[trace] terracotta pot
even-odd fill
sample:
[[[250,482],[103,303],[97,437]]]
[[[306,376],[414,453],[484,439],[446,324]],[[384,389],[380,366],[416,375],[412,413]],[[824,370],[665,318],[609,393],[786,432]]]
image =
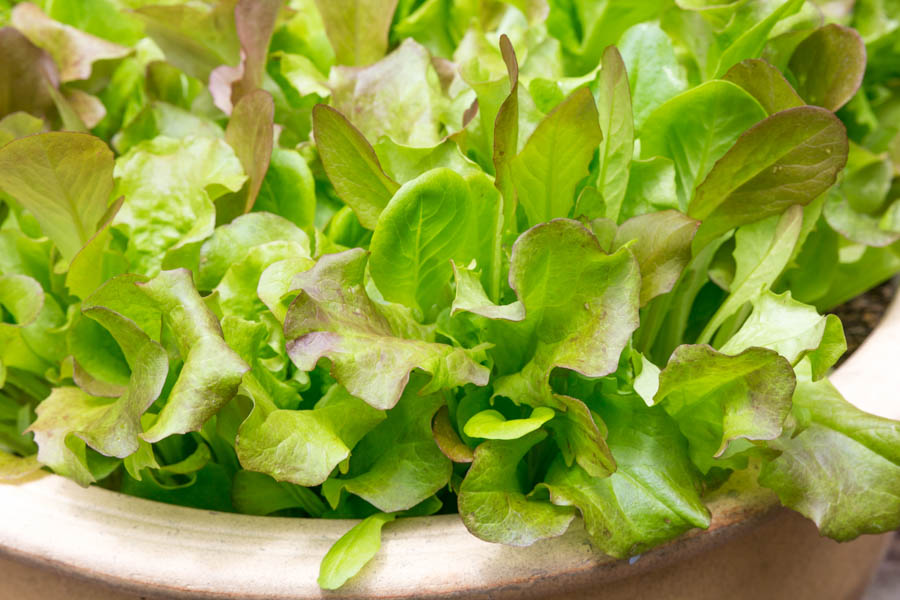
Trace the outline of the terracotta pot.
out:
[[[323,593],[316,584],[319,561],[333,542],[349,528],[352,522],[243,516],[164,505],[95,488],[83,489],[57,476],[45,475],[17,485],[0,485],[0,598],[23,600],[60,598],[102,600],[170,598],[273,599],[330,598],[600,598],[605,600],[682,599],[855,599],[861,596],[889,542],[889,536],[866,536],[842,545],[820,537],[812,523],[778,506],[772,494],[753,485],[754,474],[749,473],[707,498],[714,517],[709,531],[694,531],[633,561],[616,561],[593,552],[578,521],[565,535],[522,549],[481,542],[468,533],[456,515],[400,520],[386,529],[381,551],[362,573],[337,593]],[[893,391],[900,388],[900,369],[896,369],[896,350],[900,345],[900,302],[894,302],[880,327],[831,379],[853,403],[870,412],[900,420],[900,401]]]

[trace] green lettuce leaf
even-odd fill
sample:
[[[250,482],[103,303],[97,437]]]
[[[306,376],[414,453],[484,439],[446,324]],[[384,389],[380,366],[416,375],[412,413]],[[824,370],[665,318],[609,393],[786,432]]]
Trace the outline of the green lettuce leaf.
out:
[[[791,396],[796,384],[792,365],[775,351],[754,347],[732,356],[720,353],[706,345],[682,345],[677,348],[659,377],[659,388],[654,398],[655,404],[660,405],[675,419],[682,433],[688,440],[691,459],[704,474],[714,467],[733,468],[742,464],[740,453],[750,447],[744,440],[771,440],[779,437],[791,407]]]
[[[796,427],[768,444],[782,454],[765,464],[759,478],[761,484],[776,491],[782,503],[815,521],[822,534],[844,542],[865,533],[888,532],[900,526],[900,428],[897,422],[867,414],[848,403],[827,380],[812,382],[801,376],[793,398]]]
[[[459,496],[459,511],[464,523],[471,533],[483,540],[517,546],[528,546],[540,539],[562,535],[566,531],[574,516],[573,508],[553,505],[546,501],[529,498],[526,494],[531,491],[523,486],[517,472],[520,463],[531,448],[547,436],[543,431],[536,431],[515,440],[495,440],[483,442],[476,448],[474,461],[460,487]]]
[[[603,418],[611,430],[607,441],[619,468],[606,478],[591,477],[578,465],[567,466],[559,458],[552,464],[545,480],[553,503],[562,506],[576,506],[584,518],[586,529],[595,548],[619,559],[639,554],[694,527],[707,528],[711,518],[700,496],[699,474],[689,460],[687,448],[673,421],[659,409],[646,410],[641,403],[619,401],[602,408]]]
[[[104,142],[89,135],[64,132],[51,132],[23,138],[12,142],[0,149],[0,188],[35,215],[43,231],[55,244],[68,263],[97,231],[108,206],[113,186],[112,177],[114,165],[112,152]]]

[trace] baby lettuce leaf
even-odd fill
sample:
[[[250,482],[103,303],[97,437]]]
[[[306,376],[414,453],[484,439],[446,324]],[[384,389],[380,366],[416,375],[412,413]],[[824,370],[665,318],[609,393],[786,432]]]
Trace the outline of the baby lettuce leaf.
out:
[[[815,31],[796,48],[789,62],[789,67],[797,82],[799,94],[810,104],[823,107],[831,111],[836,111],[847,103],[854,95],[862,83],[866,65],[866,50],[860,35],[855,30],[832,23]]]
[[[781,111],[759,123],[744,133],[708,174],[688,207],[688,215],[703,222],[694,242],[695,250],[734,227],[780,213],[793,204],[806,205],[823,193],[835,182],[837,175],[847,162],[848,143],[844,126],[833,113],[818,107],[806,106]]]
[[[413,369],[420,369],[432,375],[432,380],[421,393],[427,393],[468,383],[484,386],[488,381],[488,370],[473,360],[471,353],[463,349],[419,339],[404,339],[366,294],[363,281],[367,254],[361,248],[321,257],[315,267],[296,276],[293,286],[301,292],[291,306],[285,319],[285,334],[291,359],[301,370],[311,371],[321,357],[331,358],[331,374],[353,395],[380,409],[389,409],[398,402]]]
[[[676,173],[673,160],[663,157],[655,157],[647,160],[633,160],[630,168],[631,174],[619,217],[620,221],[652,212],[680,208],[676,188]]]
[[[350,451],[363,436],[385,418],[384,412],[372,408],[361,400],[352,396],[340,386],[332,386],[327,394],[311,410],[279,410],[263,386],[249,373],[244,379],[240,392],[253,398],[254,408],[239,430],[235,448],[241,464],[245,469],[266,473],[278,481],[285,481],[304,486],[319,485],[326,480],[337,465],[350,456]]]
[[[371,143],[384,136],[388,136],[397,143],[412,146],[429,147],[438,144],[442,138],[439,121],[446,101],[430,54],[425,47],[408,38],[387,56],[370,66],[357,68],[340,66],[332,67],[329,78],[332,94],[331,101],[334,108],[351,119],[354,124]]]
[[[484,442],[476,448],[474,461],[461,485],[459,493],[459,511],[464,523],[471,533],[483,540],[517,546],[528,546],[540,539],[562,535],[566,531],[574,516],[574,509],[527,497],[529,490],[524,488],[518,474],[519,464],[532,447],[544,439],[547,435],[542,431],[535,431],[516,440],[492,440]]]
[[[807,374],[801,374],[793,401],[792,413],[797,422],[796,427],[768,445],[781,452],[778,457],[765,464],[759,478],[760,484],[776,491],[782,503],[815,521],[822,534],[841,541],[850,540],[864,533],[879,533],[896,529],[900,524],[900,426],[897,422],[868,414],[849,404],[827,380],[810,382]]]
[[[152,340],[130,320],[108,309],[93,306],[85,313],[102,325],[113,335],[123,352],[131,369],[131,376],[124,394],[116,399],[94,397],[75,387],[56,387],[51,394],[37,409],[38,418],[28,429],[34,433],[38,449],[38,459],[56,472],[72,478],[83,486],[94,481],[85,456],[85,443],[105,455],[123,458],[138,450],[138,436],[141,432],[141,416],[159,396],[166,378],[168,364],[167,353],[158,343]]]
[[[472,449],[467,446],[455,429],[451,421],[448,407],[446,405],[441,407],[435,415],[432,421],[432,431],[435,441],[443,454],[455,463],[472,463],[474,456]]]
[[[464,433],[471,438],[476,438],[498,440],[506,440],[517,439],[539,429],[548,421],[554,418],[555,410],[545,407],[537,407],[532,410],[531,416],[524,418],[507,420],[501,412],[494,410],[484,410],[471,417],[464,426]]]
[[[550,9],[547,19],[547,29],[550,34],[559,39],[568,73],[578,75],[586,73],[600,62],[603,50],[611,44],[615,44],[628,28],[644,21],[651,21],[657,18],[670,3],[666,0],[649,0],[642,2],[632,2],[628,0],[611,0],[600,2],[595,2],[588,0],[549,0]]]
[[[727,354],[736,354],[750,347],[762,347],[774,350],[794,365],[804,358],[808,358],[813,381],[821,379],[847,349],[846,341],[840,319],[834,314],[820,316],[814,308],[794,300],[789,291],[779,295],[767,291],[753,301],[753,311],[738,331],[720,350]]]
[[[281,0],[244,0],[238,2],[234,12],[236,33],[240,42],[241,50],[241,63],[237,66],[222,65],[213,70],[210,77],[209,89],[216,104],[227,114],[232,114],[233,107],[249,94],[261,88],[263,84],[268,47],[282,3]]]
[[[316,203],[315,179],[306,161],[297,151],[278,147],[274,147],[270,159],[269,167],[264,176],[253,210],[260,212],[269,212],[283,217],[305,230],[311,230],[315,221]]]
[[[199,250],[199,244],[213,233],[216,216],[213,201],[227,191],[238,192],[246,179],[239,159],[223,140],[200,137],[190,137],[179,140],[160,136],[137,145],[117,160],[114,174],[116,178],[115,194],[125,196],[125,202],[116,219],[116,226],[126,228],[130,239],[124,256],[130,261],[132,271],[152,276],[163,269],[167,252]]]
[[[553,218],[568,216],[575,203],[575,188],[578,182],[588,174],[588,167],[594,153],[603,138],[595,101],[588,88],[580,88],[552,110],[536,128],[520,153],[512,162],[512,174],[518,200],[524,210],[530,226],[546,222]]]
[[[425,378],[416,375],[395,407],[387,413],[387,417],[359,441],[351,457],[346,477],[329,479],[323,486],[323,493],[336,508],[342,489],[359,496],[382,511],[391,512],[409,509],[436,493],[449,482],[453,464],[440,450],[434,441],[431,424],[433,417],[440,407],[447,404],[443,394],[423,393],[424,389],[419,389]]]
[[[61,82],[90,79],[93,64],[97,61],[119,59],[131,53],[131,49],[94,36],[77,29],[55,21],[47,16],[37,5],[26,2],[16,5],[11,14],[11,24],[35,44],[48,52],[57,64]]]
[[[749,447],[746,443],[735,443],[741,440],[771,440],[781,436],[783,424],[791,408],[791,398],[795,385],[794,373],[790,363],[775,351],[762,348],[751,348],[732,356],[720,353],[706,345],[682,345],[675,350],[659,377],[659,388],[654,398],[678,424],[680,430],[688,440],[691,459],[704,474],[714,467],[733,468],[741,465],[741,456],[734,456]]]
[[[235,7],[239,0],[224,0],[215,4],[169,4],[143,5],[135,9],[133,14],[143,22],[146,35],[153,39],[165,55],[166,61],[193,77],[207,83],[213,70],[221,65],[238,66],[241,49],[234,16]],[[253,0],[240,0],[246,2]]]
[[[678,95],[656,109],[647,119],[641,130],[641,153],[643,158],[663,156],[673,159],[675,165],[679,205],[683,211],[694,197],[695,188],[708,174],[717,160],[725,154],[743,132],[766,117],[765,110],[753,97],[733,83],[717,80],[706,83]],[[688,213],[695,218],[700,218],[692,213]]]
[[[288,220],[270,213],[255,213],[238,217],[227,225],[218,227],[201,248],[197,284],[199,290],[211,290],[224,278],[229,268],[242,260],[252,248],[270,243],[287,242],[295,244],[299,249],[295,257],[309,258],[309,238],[305,233]]]
[[[313,129],[323,166],[339,197],[353,209],[361,224],[374,231],[380,214],[400,186],[385,174],[372,147],[365,138],[340,112],[320,103],[313,109]]]
[[[184,363],[180,373],[156,422],[140,437],[152,443],[174,434],[196,431],[234,396],[243,375],[250,368],[225,342],[219,322],[203,301],[193,284],[191,273],[186,270],[163,271],[149,282],[138,284],[140,289],[163,316],[164,322],[173,334],[175,345]]]
[[[638,302],[640,290],[640,274],[638,264],[629,250],[624,248],[611,255],[605,254],[596,238],[586,228],[572,220],[558,219],[532,228],[520,236],[513,247],[510,265],[510,282],[525,310],[525,321],[510,325],[533,338],[527,345],[533,349],[530,360],[520,372],[500,378],[495,382],[495,393],[534,406],[551,406],[564,409],[553,397],[548,380],[552,369],[557,367],[574,370],[588,377],[601,377],[616,370],[621,353],[638,324]]]
[[[521,321],[525,319],[525,308],[519,300],[506,305],[496,305],[486,294],[477,272],[467,268],[458,266],[454,261],[453,266],[456,287],[455,296],[452,304],[451,313],[466,312],[496,320]]]
[[[677,211],[669,210],[637,216],[626,221],[617,229],[613,244],[617,248],[628,245],[638,263],[641,273],[641,283],[640,306],[644,306],[653,298],[671,291],[691,259],[691,242],[700,224]]]
[[[708,343],[719,327],[747,302],[751,301],[771,287],[784,270],[793,255],[799,237],[802,224],[802,209],[795,205],[780,217],[774,216],[739,229],[735,235],[735,245],[734,258],[736,266],[734,276],[729,287],[730,293],[706,324],[698,339],[699,343]]]
[[[504,33],[500,40],[501,53],[507,68],[510,85],[509,94],[500,106],[495,119],[493,131],[493,151],[492,160],[495,171],[495,183],[502,196],[504,204],[504,219],[507,226],[512,224],[516,203],[516,194],[512,179],[511,164],[517,153],[519,133],[519,67],[516,55],[509,38]]]
[[[439,308],[447,304],[452,270],[450,260],[471,258],[468,234],[473,223],[474,202],[467,183],[460,175],[448,169],[435,169],[405,184],[399,189],[382,213],[372,238],[369,268],[373,279],[386,300],[402,304],[415,309],[427,319],[432,319]]]
[[[761,59],[747,59],[731,67],[722,79],[737,84],[753,96],[765,109],[769,115],[791,108],[803,106],[805,103],[778,69]]]
[[[231,146],[240,162],[247,178],[243,188],[235,194],[227,194],[217,201],[217,223],[227,223],[238,215],[247,213],[253,208],[265,177],[273,150],[274,132],[273,122],[274,116],[274,104],[270,94],[262,90],[255,90],[241,98],[235,106],[225,132],[225,140]]]
[[[396,514],[377,513],[366,518],[354,526],[331,547],[321,562],[319,575],[317,582],[322,589],[331,590],[338,589],[351,577],[360,571],[377,553],[381,544],[381,531],[384,525],[396,519]]]
[[[329,39],[334,49],[337,65],[365,66],[375,62],[383,57],[388,47],[388,34],[397,0],[327,0],[316,0],[315,4],[320,13]]]
[[[47,120],[57,117],[57,111],[53,96],[54,89],[60,85],[58,70],[50,55],[33,44],[19,31],[11,27],[2,27],[0,31],[0,48],[5,59],[0,67],[0,84],[7,90],[16,90],[16,94],[7,94],[0,102],[0,118],[21,111]]]
[[[673,97],[685,91],[687,86],[682,67],[679,63],[671,40],[658,24],[651,22],[638,24],[626,31],[621,40],[619,47],[627,72],[630,84],[632,109],[635,129],[641,130],[646,119],[658,107]]]
[[[113,186],[112,178],[114,165],[112,152],[104,142],[90,135],[66,132],[48,132],[15,140],[0,149],[0,188],[34,215],[44,232],[54,243],[68,263],[96,232],[107,209]]]
[[[545,484],[555,505],[577,507],[585,521],[585,526],[592,543],[598,550],[618,558],[626,558],[643,552],[694,527],[707,528],[710,522],[710,515],[700,497],[699,474],[689,460],[687,447],[674,422],[659,408],[647,410],[639,400],[607,402],[600,411],[611,432],[607,440],[618,467],[615,472],[604,478],[592,477],[577,465],[567,466],[558,458],[551,466]]]
[[[634,125],[630,89],[624,62],[616,47],[608,47],[603,53],[601,62],[602,68],[594,85],[603,139],[599,150],[599,169],[596,185],[603,198],[606,213],[602,215],[585,215],[589,217],[602,216],[617,223],[623,199],[627,188],[629,169],[634,149]]]

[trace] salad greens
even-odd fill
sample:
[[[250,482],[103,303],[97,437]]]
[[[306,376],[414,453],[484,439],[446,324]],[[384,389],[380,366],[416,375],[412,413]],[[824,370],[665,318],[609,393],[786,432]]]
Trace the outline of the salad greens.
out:
[[[708,0],[190,0],[0,0],[0,193],[0,480],[16,481],[43,467],[78,481],[164,502],[249,514],[361,519],[323,559],[319,584],[339,588],[378,551],[381,531],[397,518],[457,511],[474,536],[517,546],[562,534],[579,515],[596,550],[625,559],[711,522],[703,498],[737,470],[759,468],[759,482],[838,541],[900,527],[900,424],[856,410],[828,383],[827,374],[846,349],[841,322],[824,312],[900,272],[900,20],[900,5],[890,1]]]

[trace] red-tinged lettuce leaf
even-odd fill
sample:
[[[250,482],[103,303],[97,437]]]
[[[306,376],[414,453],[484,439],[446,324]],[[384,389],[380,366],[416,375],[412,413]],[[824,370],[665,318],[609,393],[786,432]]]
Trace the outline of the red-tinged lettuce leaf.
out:
[[[2,27],[0,31],[0,51],[4,59],[0,62],[0,88],[7,91],[0,96],[0,117],[4,117],[12,113],[22,111],[49,120],[58,115],[51,91],[59,86],[60,78],[58,70],[50,55],[33,44],[19,31],[11,27]]]
[[[313,131],[323,166],[338,195],[354,212],[363,226],[371,230],[375,229],[380,214],[400,186],[385,174],[373,149],[361,132],[357,129],[338,111],[325,105],[317,105],[313,111]]]
[[[780,456],[766,463],[759,478],[760,483],[776,492],[783,504],[797,511],[816,522],[822,534],[844,542],[863,534],[885,533],[900,527],[900,426],[897,422],[868,414],[850,405],[826,379],[812,383],[802,374],[793,399],[793,413],[797,426],[767,445],[781,452]]]
[[[243,381],[241,393],[250,397],[255,407],[239,429],[235,445],[235,450],[243,468],[268,474],[276,480],[285,481],[304,486],[312,486],[322,484],[338,465],[349,457],[352,449],[367,433],[385,419],[384,412],[371,407],[361,400],[351,395],[339,385],[334,385],[310,410],[280,410],[264,388],[251,373]]]
[[[513,247],[510,268],[510,282],[525,310],[526,319],[498,330],[496,339],[488,340],[505,346],[511,342],[505,338],[505,329],[515,329],[531,354],[524,357],[528,362],[520,372],[500,378],[495,382],[495,393],[534,406],[547,405],[564,409],[552,396],[549,380],[551,370],[558,367],[576,371],[588,377],[601,377],[616,370],[620,355],[638,324],[638,302],[640,290],[640,268],[629,250],[624,248],[611,255],[606,254],[592,233],[575,221],[559,219],[535,227],[522,234]]]
[[[831,111],[836,111],[850,101],[862,83],[866,68],[866,50],[862,39],[858,33],[853,29],[832,23],[817,30],[797,46],[789,62],[790,71],[796,79],[799,93],[810,104],[823,107]]]
[[[747,59],[731,67],[722,79],[737,84],[753,96],[765,109],[769,115],[791,108],[803,106],[805,103],[778,69],[761,59]]]
[[[631,95],[627,72],[621,55],[615,47],[608,47],[603,53],[601,62],[602,68],[593,85],[603,138],[600,146],[598,171],[596,179],[596,186],[603,198],[604,214],[586,214],[588,218],[604,217],[618,223],[620,210],[628,185],[630,165],[634,151],[634,124]]]
[[[130,54],[132,49],[107,41],[51,19],[37,6],[27,2],[16,5],[11,14],[11,24],[35,44],[48,52],[57,64],[61,82],[90,79],[93,64],[98,61],[120,59]]]
[[[676,211],[669,210],[651,213],[634,217],[624,222],[616,231],[613,246],[617,249],[627,244],[638,263],[641,273],[641,284],[640,305],[644,306],[653,298],[671,291],[691,259],[691,243],[700,223]]]
[[[196,431],[235,395],[243,375],[250,367],[225,343],[220,325],[195,288],[190,272],[184,269],[164,272],[145,283],[138,284],[140,289],[162,314],[165,323],[173,335],[175,345],[184,363],[180,373],[154,425],[140,437],[152,443],[174,434]]]
[[[435,415],[432,420],[432,432],[436,443],[444,455],[452,461],[456,463],[471,463],[474,458],[474,454],[472,450],[460,437],[459,433],[454,429],[447,406],[442,406]]]
[[[329,79],[332,89],[332,106],[347,117],[371,143],[383,136],[388,136],[399,144],[423,147],[436,146],[442,139],[439,122],[446,101],[430,55],[426,49],[411,39],[407,39],[385,58],[367,67],[333,67]]]
[[[247,181],[239,192],[221,197],[216,203],[217,211],[216,218],[218,223],[228,223],[238,215],[249,213],[255,203],[268,169],[274,142],[274,104],[270,94],[262,90],[255,90],[243,96],[235,106],[225,132],[225,141],[231,146],[239,160],[247,177]]]
[[[131,371],[129,382],[123,395],[118,398],[100,398],[92,396],[76,387],[57,387],[37,408],[38,419],[29,427],[38,445],[38,460],[58,473],[74,479],[83,486],[95,481],[85,457],[85,444],[107,456],[123,458],[138,451],[141,417],[161,393],[168,370],[168,358],[165,350],[130,320],[115,312],[101,307],[92,307],[85,310],[87,315],[102,325],[115,339],[125,356]]]
[[[682,345],[675,349],[668,363],[659,376],[659,388],[654,398],[677,423],[682,433],[688,440],[691,459],[704,474],[714,467],[739,468],[746,459],[739,454],[753,446],[741,440],[771,440],[780,436],[791,407],[791,398],[796,382],[790,362],[775,351],[762,348],[750,348],[734,356],[726,355],[704,345]]]
[[[239,0],[234,10],[236,31],[241,47],[241,63],[237,66],[224,65],[214,69],[210,75],[209,88],[216,105],[227,114],[231,114],[234,106],[245,96],[261,88],[263,84],[268,47],[283,0]]]
[[[131,265],[131,271],[154,276],[180,253],[199,251],[199,244],[213,233],[216,217],[213,201],[227,191],[238,192],[246,178],[239,160],[232,149],[223,140],[204,137],[189,137],[182,139],[158,137],[137,145],[115,162],[116,196],[125,196],[125,202],[115,221],[116,228],[125,227],[129,238],[125,254]]]
[[[618,558],[626,558],[648,550],[695,527],[707,528],[711,518],[700,496],[700,476],[688,457],[687,446],[676,425],[661,409],[647,409],[639,402],[619,402],[604,403],[601,413],[610,430],[607,440],[618,467],[609,477],[592,477],[578,465],[567,466],[560,458],[552,464],[545,480],[553,504],[577,507],[584,519],[586,529],[594,547],[602,552]]]
[[[315,0],[329,39],[334,50],[336,61],[338,65],[363,66],[370,65],[383,57],[388,47],[388,33],[398,0]]]
[[[537,127],[510,166],[518,201],[524,210],[530,224],[535,225],[546,222],[553,218],[568,217],[575,203],[575,187],[588,173],[588,166],[603,136],[594,97],[588,88],[580,88],[552,110]]]
[[[447,402],[443,394],[425,393],[419,389],[425,378],[416,375],[397,404],[387,413],[387,417],[359,441],[350,458],[349,468],[345,477],[328,479],[323,485],[323,493],[333,507],[337,507],[342,490],[360,497],[386,513],[409,509],[430,497],[449,483],[453,464],[440,450],[433,437],[431,423],[436,411]]]
[[[753,311],[738,331],[720,350],[726,354],[736,354],[750,347],[762,347],[774,350],[795,366],[805,357],[810,361],[812,380],[820,380],[848,348],[840,319],[834,314],[822,316],[812,307],[794,300],[789,291],[782,294],[767,292],[753,301]]]
[[[197,3],[140,6],[133,13],[143,22],[146,34],[162,49],[168,62],[189,75],[207,83],[213,69],[221,65],[237,66],[240,60],[241,45],[237,33],[234,10],[239,0],[222,0],[213,4]]]
[[[505,33],[500,40],[500,50],[507,68],[510,85],[510,92],[499,108],[494,122],[493,133],[493,149],[492,160],[495,171],[495,185],[502,195],[504,204],[504,215],[505,225],[511,228],[516,202],[516,192],[512,180],[511,164],[518,151],[519,121],[519,85],[519,65],[514,49]]]
[[[113,153],[104,142],[90,135],[66,132],[52,132],[25,137],[9,143],[0,150],[0,188],[35,216],[43,231],[55,244],[66,261],[70,261],[97,231],[107,210],[113,186],[112,178],[114,165]]]
[[[766,112],[752,96],[733,83],[717,80],[705,83],[676,96],[660,106],[648,116],[640,131],[641,153],[643,159],[662,156],[672,159],[675,165],[679,205],[683,211],[694,197],[696,187],[713,168],[714,164],[725,154],[744,131],[766,117]],[[695,218],[702,218],[692,213],[688,213]]]
[[[784,212],[791,205],[806,205],[826,191],[836,180],[837,175],[847,162],[848,144],[845,128],[835,114],[818,107],[806,106],[781,111],[757,124],[743,134],[714,167],[698,187],[695,196],[688,209],[689,216],[704,221],[693,243],[697,250],[734,227]]]
[[[461,485],[459,493],[459,512],[465,525],[472,534],[483,540],[517,546],[528,546],[541,539],[563,535],[574,517],[574,509],[527,497],[529,489],[524,488],[517,474],[519,464],[531,448],[547,436],[543,431],[536,431],[514,441],[497,440],[484,442],[476,448],[474,461]]]
[[[285,334],[291,359],[301,370],[311,371],[322,356],[330,359],[332,375],[352,394],[364,400],[375,408],[385,409],[393,407],[400,398],[413,370],[420,369],[432,375],[432,381],[422,390],[424,394],[469,383],[485,386],[490,372],[475,361],[472,353],[464,349],[418,339],[405,339],[392,325],[366,293],[363,281],[367,255],[361,248],[321,257],[314,268],[297,275],[292,287],[300,292],[285,317]],[[394,310],[389,306],[384,306],[385,311]]]

